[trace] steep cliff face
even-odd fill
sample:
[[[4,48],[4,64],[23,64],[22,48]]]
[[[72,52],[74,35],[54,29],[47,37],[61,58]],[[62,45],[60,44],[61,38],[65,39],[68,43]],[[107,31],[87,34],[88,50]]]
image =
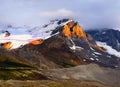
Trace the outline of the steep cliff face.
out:
[[[63,34],[67,37],[68,37],[69,40],[71,36],[71,33],[70,28],[66,25],[64,25],[63,30]]]
[[[72,40],[72,38],[76,38],[83,39],[81,40],[86,43],[83,44],[88,44],[102,52],[105,52],[105,50],[101,47],[96,44],[94,39],[93,39],[91,35],[85,33],[82,28],[77,22],[72,21],[63,26],[62,32],[64,36],[65,36],[69,39],[67,40]],[[75,45],[75,43],[72,44]],[[75,48],[74,47],[74,49],[75,49]]]
[[[72,31],[73,38],[74,36],[77,37],[82,38],[86,38],[86,35],[83,30],[79,25],[80,24],[76,24],[73,28],[73,33]]]
[[[67,23],[69,24],[64,25],[63,30],[63,34],[67,37],[68,37],[69,40],[71,37],[77,38],[75,37],[82,38],[86,38],[86,34],[85,33],[79,24],[72,21],[72,22]]]

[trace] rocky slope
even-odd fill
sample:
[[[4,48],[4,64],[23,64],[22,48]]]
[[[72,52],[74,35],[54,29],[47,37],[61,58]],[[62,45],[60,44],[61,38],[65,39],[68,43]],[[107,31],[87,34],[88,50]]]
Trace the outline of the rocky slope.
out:
[[[109,53],[114,55],[118,57],[120,57],[120,37],[119,39],[120,35],[120,31],[115,29],[100,29],[96,30],[98,29],[95,29],[91,30],[87,30],[86,33],[90,34],[94,39],[95,40],[98,42],[98,45],[103,46],[104,46],[104,47],[107,51]]]

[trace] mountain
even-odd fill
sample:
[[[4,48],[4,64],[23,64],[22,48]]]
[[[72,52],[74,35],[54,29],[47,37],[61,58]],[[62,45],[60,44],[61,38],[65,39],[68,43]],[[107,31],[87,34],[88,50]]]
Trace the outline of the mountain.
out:
[[[29,64],[36,67],[50,68],[65,67],[69,67],[79,65],[88,64],[93,62],[98,64],[102,66],[113,67],[119,67],[119,58],[106,52],[106,50],[102,47],[98,46],[95,41],[91,36],[84,32],[81,26],[76,22],[70,19],[64,19],[60,20],[52,20],[49,24],[42,26],[44,27],[38,28],[38,27],[30,29],[13,28],[13,27],[8,28],[3,32],[1,33],[8,33],[9,31],[9,35],[6,37],[4,36],[1,41],[2,42],[3,41],[4,43],[1,43],[1,46],[6,49],[10,49],[8,52],[8,53],[11,57],[16,58],[16,59]],[[16,45],[17,45],[17,49],[13,49]],[[15,44],[15,45],[13,44],[14,42]],[[5,55],[4,52],[3,55]]]
[[[95,41],[96,39],[97,44],[100,46],[104,47],[108,53],[109,53],[118,57],[120,57],[120,37],[119,39],[120,35],[120,31],[116,29],[102,29],[96,30],[98,29],[94,29],[90,30],[87,30],[86,33],[90,34],[94,39]]]

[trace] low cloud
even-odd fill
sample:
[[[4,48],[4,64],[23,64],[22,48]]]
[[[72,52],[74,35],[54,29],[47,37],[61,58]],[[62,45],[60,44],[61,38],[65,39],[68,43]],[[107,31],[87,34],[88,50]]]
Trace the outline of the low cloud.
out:
[[[27,26],[34,25],[32,26],[42,25],[48,23],[49,20],[59,18],[64,18],[69,17],[74,20],[79,22],[81,26],[85,29],[94,28],[104,27],[109,28],[120,26],[120,0],[69,0],[71,1],[65,0],[27,0],[0,0],[0,24],[5,24],[20,25],[20,26],[25,25],[29,25]]]
[[[62,8],[64,9],[59,9],[56,11],[45,11],[40,13],[39,16],[39,17],[52,18],[57,18],[66,17],[70,17],[74,16],[74,13],[72,11]]]

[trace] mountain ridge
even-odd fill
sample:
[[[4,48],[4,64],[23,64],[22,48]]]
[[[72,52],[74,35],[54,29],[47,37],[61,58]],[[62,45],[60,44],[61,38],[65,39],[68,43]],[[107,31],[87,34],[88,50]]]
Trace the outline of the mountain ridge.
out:
[[[94,39],[94,40],[98,41],[98,45],[103,46],[108,52],[109,53],[117,56],[120,57],[119,53],[120,55],[119,51],[120,53],[120,38],[119,40],[120,35],[120,31],[112,29],[102,29],[98,30],[94,29],[95,30],[87,30],[86,33],[90,34]]]
[[[36,31],[32,34],[35,35],[37,32],[37,35],[32,37],[33,38],[31,42],[27,42],[27,43],[19,47],[19,48],[8,51],[12,56],[18,59],[28,63],[33,66],[40,67],[41,65],[45,67],[43,68],[49,68],[64,67],[68,67],[75,66],[83,64],[88,64],[92,62],[94,62],[102,66],[113,67],[119,67],[119,58],[113,55],[107,53],[105,49],[101,47],[95,42],[94,38],[83,31],[82,27],[76,22],[70,19],[64,19],[60,20],[57,20],[53,21],[48,25],[42,27],[44,28],[41,29],[38,30],[40,31]],[[9,44],[8,42],[2,45],[4,46],[4,45],[9,49],[11,42]],[[28,41],[29,41],[29,38],[22,38],[24,37],[20,38]],[[42,35],[46,37],[44,39],[40,37]],[[28,32],[33,32],[32,30]],[[42,32],[44,32],[44,34],[40,33]],[[6,37],[9,38],[10,36]],[[41,30],[43,29],[43,31]],[[25,29],[24,31],[26,31]],[[53,28],[50,28],[51,27]],[[22,32],[23,34],[23,31]],[[49,36],[46,36],[47,35]],[[59,53],[56,53],[57,52]]]

